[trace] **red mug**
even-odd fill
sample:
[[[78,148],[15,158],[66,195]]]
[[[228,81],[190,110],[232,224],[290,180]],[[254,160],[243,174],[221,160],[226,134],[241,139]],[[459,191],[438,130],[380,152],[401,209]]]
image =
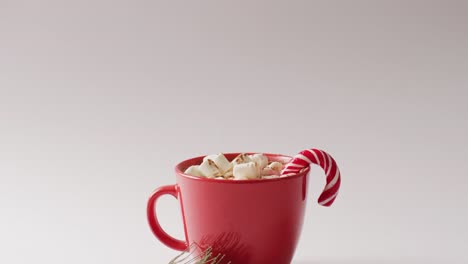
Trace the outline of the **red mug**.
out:
[[[301,231],[306,207],[309,169],[292,176],[266,180],[251,180],[239,181],[202,178],[184,174],[188,166],[201,164],[203,156],[180,162],[175,168],[177,184],[161,187],[155,190],[149,199],[147,206],[147,215],[150,226],[155,236],[165,245],[175,250],[184,251],[192,244],[198,245],[201,250],[211,247],[215,256],[218,252],[226,256],[222,260],[229,261],[233,264],[289,264],[292,260]],[[164,195],[170,195],[179,200],[181,207],[185,233],[185,240],[181,241],[170,236],[160,226],[156,213],[155,206],[158,199]],[[278,154],[264,154],[272,161],[288,162],[292,157]],[[231,162],[239,153],[224,154]]]

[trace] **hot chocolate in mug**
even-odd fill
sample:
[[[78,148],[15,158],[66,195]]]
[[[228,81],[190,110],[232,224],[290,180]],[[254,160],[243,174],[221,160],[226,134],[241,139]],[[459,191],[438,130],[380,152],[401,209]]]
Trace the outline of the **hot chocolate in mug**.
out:
[[[271,161],[277,161],[288,164],[285,169],[295,169],[302,165],[303,169],[291,176],[265,180],[221,180],[198,177],[183,173],[188,167],[202,163],[204,156],[193,158],[179,163],[175,168],[176,184],[161,187],[155,190],[147,202],[147,215],[149,224],[155,236],[165,245],[176,250],[183,251],[193,244],[197,245],[201,250],[211,247],[215,256],[220,253],[226,256],[222,259],[235,264],[289,264],[292,260],[301,233],[307,200],[308,176],[310,170],[307,166],[311,163],[319,164],[327,173],[327,185],[322,196],[327,192],[335,191],[334,196],[327,199],[322,205],[330,205],[335,198],[340,184],[340,177],[338,167],[334,172],[332,166],[333,158],[324,152],[323,156],[308,149],[315,156],[299,154],[293,158],[289,156],[276,154],[264,154]],[[170,195],[179,200],[183,219],[185,239],[180,241],[166,233],[159,224],[155,208],[157,200],[164,195]],[[241,153],[230,153],[225,155],[229,162]],[[291,163],[296,158],[296,164]]]

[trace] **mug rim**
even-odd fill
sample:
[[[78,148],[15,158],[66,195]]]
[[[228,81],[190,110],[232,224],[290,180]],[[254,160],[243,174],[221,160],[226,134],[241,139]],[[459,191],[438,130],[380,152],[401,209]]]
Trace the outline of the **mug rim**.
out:
[[[212,182],[224,184],[253,184],[273,182],[290,180],[294,179],[299,178],[308,174],[310,170],[310,166],[303,171],[291,176],[277,178],[271,179],[261,179],[239,180],[221,180],[213,178],[200,177],[186,174],[180,169],[187,163],[191,163],[195,160],[203,159],[206,155],[202,155],[196,157],[190,158],[178,163],[175,168],[176,175],[185,178],[196,181],[207,182]],[[260,153],[268,157],[285,158],[290,160],[294,157],[288,155],[272,153],[252,152],[232,152],[228,153],[223,153],[223,155],[236,156],[243,153],[250,155]]]

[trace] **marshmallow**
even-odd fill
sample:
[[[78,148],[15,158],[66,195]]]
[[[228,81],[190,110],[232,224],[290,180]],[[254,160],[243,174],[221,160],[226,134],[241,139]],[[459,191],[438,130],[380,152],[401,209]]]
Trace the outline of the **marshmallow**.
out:
[[[232,169],[232,165],[222,153],[219,154],[209,155],[205,157],[204,156],[204,161],[209,160],[207,159],[214,161],[216,165],[219,169],[221,173],[221,174],[225,174],[227,172]]]
[[[264,168],[268,165],[268,159],[265,155],[261,154],[254,154],[249,156],[250,159],[257,164],[257,166],[259,169],[260,170]]]
[[[250,157],[247,155],[243,153],[241,154],[240,154],[235,158],[234,159],[232,162],[232,163],[234,166],[240,164],[247,163],[252,161]]]
[[[224,179],[225,178],[228,178],[233,177],[233,170],[231,167],[231,169],[223,174]]]
[[[273,161],[275,162],[271,162],[268,166],[268,168],[270,168],[275,171],[279,173],[278,174],[283,170],[283,164],[279,162]]]
[[[244,163],[235,165],[233,169],[233,173],[234,177],[236,180],[247,179],[254,179],[259,177],[258,170],[257,166],[255,162],[247,162],[249,163]]]
[[[269,167],[264,168],[261,172],[262,177],[263,176],[276,175],[280,175],[280,170],[279,172]]]
[[[213,178],[221,176],[222,174],[220,170],[214,161],[210,159],[205,159],[199,167],[199,169],[202,175],[208,178]]]
[[[280,178],[280,176],[278,175],[270,175],[268,176],[263,176],[262,179],[271,179]]]
[[[295,174],[280,175],[284,166],[282,163],[275,161],[269,162],[268,157],[262,154],[256,154],[248,155],[244,153],[240,154],[230,162],[227,159],[222,153],[204,156],[202,163],[198,166],[191,166],[185,170],[185,173],[193,176],[204,177],[220,180],[240,180],[263,179],[271,179],[293,175]]]
[[[199,167],[200,166],[193,165],[186,169],[184,173],[190,175],[200,177],[201,177],[204,175],[200,172]]]

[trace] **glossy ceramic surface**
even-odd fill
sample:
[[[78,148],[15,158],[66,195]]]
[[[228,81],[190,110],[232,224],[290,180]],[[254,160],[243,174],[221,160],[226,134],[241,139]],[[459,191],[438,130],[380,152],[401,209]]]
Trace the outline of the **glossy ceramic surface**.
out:
[[[294,176],[270,180],[231,181],[200,178],[183,174],[184,170],[190,166],[201,163],[203,157],[198,157],[182,162],[176,166],[176,185],[165,186],[157,189],[149,199],[147,210],[149,224],[156,237],[165,245],[176,250],[185,250],[189,244],[196,243],[203,249],[212,246],[215,253],[220,252],[226,255],[225,259],[230,261],[234,264],[287,264],[291,262],[301,232],[306,205],[307,193],[308,170]],[[155,205],[158,198],[165,194],[175,196],[180,202],[183,218],[186,241],[180,241],[173,238],[161,229],[155,214]],[[287,162],[292,157],[274,154],[265,154],[272,160]],[[240,153],[230,153],[225,156],[231,160]]]

